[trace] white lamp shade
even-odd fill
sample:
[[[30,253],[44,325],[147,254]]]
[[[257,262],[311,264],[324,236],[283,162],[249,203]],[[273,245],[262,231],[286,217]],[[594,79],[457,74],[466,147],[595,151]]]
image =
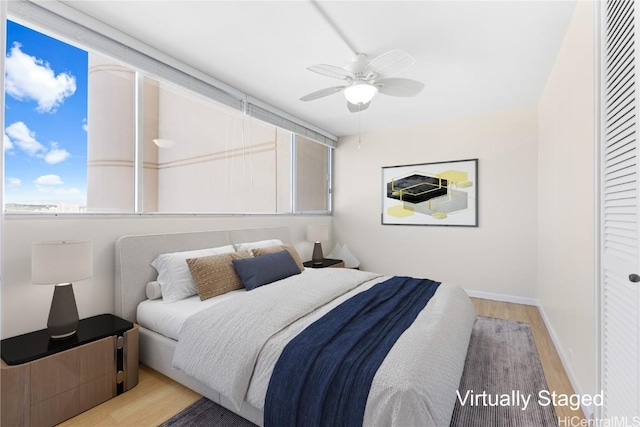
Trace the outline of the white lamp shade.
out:
[[[87,279],[92,276],[93,264],[92,241],[50,241],[46,242],[37,242],[32,244],[32,284],[49,284],[69,283]]]
[[[328,224],[322,224],[318,225],[307,225],[306,232],[307,240],[316,242],[325,241],[329,240],[329,235],[330,229]]]
[[[345,98],[351,103],[356,105],[361,104],[365,104],[371,101],[378,91],[378,88],[375,86],[365,82],[354,82],[351,86],[347,87],[344,91]]]

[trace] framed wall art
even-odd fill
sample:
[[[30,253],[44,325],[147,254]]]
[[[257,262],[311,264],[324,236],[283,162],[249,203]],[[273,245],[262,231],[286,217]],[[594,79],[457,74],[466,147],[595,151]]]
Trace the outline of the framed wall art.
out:
[[[382,225],[470,226],[478,227],[478,159],[463,160],[382,167]]]

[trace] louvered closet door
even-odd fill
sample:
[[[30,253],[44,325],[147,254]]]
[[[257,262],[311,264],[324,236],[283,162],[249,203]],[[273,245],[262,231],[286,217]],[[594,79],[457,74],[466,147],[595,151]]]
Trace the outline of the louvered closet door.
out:
[[[638,42],[635,29],[637,18],[634,1],[626,0],[608,1],[604,5],[603,21],[604,67],[603,102],[605,107],[601,153],[602,167],[602,264],[602,367],[601,378],[605,401],[601,414],[604,418],[640,416],[640,283],[634,282],[633,274],[640,274],[638,211],[639,188],[638,183],[638,107],[636,73],[637,68],[636,49]]]

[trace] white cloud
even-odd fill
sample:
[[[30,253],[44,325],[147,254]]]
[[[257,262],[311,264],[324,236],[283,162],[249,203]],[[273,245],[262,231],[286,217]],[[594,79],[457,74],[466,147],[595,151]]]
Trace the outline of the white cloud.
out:
[[[14,42],[9,53],[6,58],[5,65],[6,72],[5,83],[6,93],[18,100],[33,100],[37,102],[36,110],[41,113],[48,112],[52,113],[69,97],[76,92],[76,82],[75,77],[67,73],[63,72],[56,75],[47,62],[22,52],[20,43]]]
[[[60,176],[53,174],[49,174],[47,175],[43,175],[39,177],[34,181],[37,191],[42,194],[54,195],[65,198],[72,196],[78,196],[82,194],[80,190],[76,188],[63,188],[64,183]]]
[[[85,119],[83,119],[82,129],[86,132],[88,131],[88,125],[86,117]]]
[[[13,149],[13,144],[9,137],[5,134],[7,133],[3,133],[3,143],[4,151],[9,151]]]
[[[16,189],[20,187],[22,183],[22,180],[18,178],[12,177],[7,177],[6,182],[7,180],[7,189]]]
[[[51,165],[63,162],[72,155],[66,149],[60,148],[58,142],[50,142],[51,147],[48,151],[44,145],[37,141],[35,132],[29,129],[27,125],[23,122],[19,121],[13,123],[7,127],[4,136],[4,147],[5,151],[13,149],[15,144],[27,154],[30,156],[36,156],[43,159],[46,163]]]
[[[46,187],[51,186],[63,185],[64,183],[60,177],[60,176],[53,174],[49,174],[47,175],[43,175],[34,180],[34,183],[38,186]]]
[[[71,155],[68,151],[64,149],[58,148],[58,142],[51,142],[51,148],[49,152],[44,156],[44,159],[47,164],[56,164],[65,161]]]
[[[59,175],[50,174],[48,175],[41,175],[32,182],[36,185],[36,189],[45,199],[50,201],[52,197],[59,197],[65,200],[70,200],[83,195],[82,191],[74,187],[68,188],[64,186],[64,182]]]
[[[36,140],[35,133],[28,128],[24,122],[19,121],[11,124],[5,130],[6,134],[10,139],[10,143],[11,145],[15,144],[29,155],[33,156],[46,149],[41,143]]]

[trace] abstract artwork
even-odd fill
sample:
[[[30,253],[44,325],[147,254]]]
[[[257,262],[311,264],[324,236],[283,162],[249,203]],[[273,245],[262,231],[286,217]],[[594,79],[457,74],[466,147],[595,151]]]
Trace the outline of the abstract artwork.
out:
[[[429,225],[478,227],[477,192],[478,159],[465,160],[382,167],[382,225]]]

